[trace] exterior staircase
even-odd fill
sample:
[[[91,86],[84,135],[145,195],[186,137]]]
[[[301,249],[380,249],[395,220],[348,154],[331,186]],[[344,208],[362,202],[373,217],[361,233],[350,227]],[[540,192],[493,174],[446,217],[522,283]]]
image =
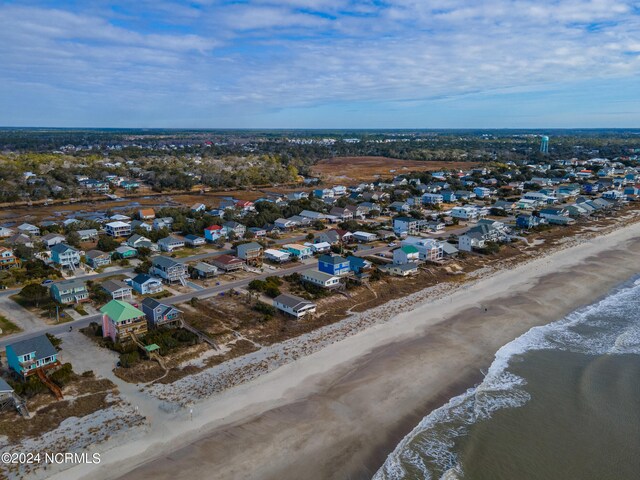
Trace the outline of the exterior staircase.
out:
[[[30,414],[27,408],[25,400],[23,399],[18,395],[14,392],[13,391],[12,395],[15,406],[20,415],[25,418],[30,418]]]
[[[44,384],[53,392],[57,400],[61,400],[64,398],[61,389],[52,381],[48,378],[46,374],[42,368],[38,368],[36,371],[38,377],[41,381]]]
[[[216,350],[220,350],[220,348],[215,341],[201,331],[190,325],[181,318],[180,321],[180,326],[186,330],[191,332],[198,336],[200,340],[208,344]]]
[[[169,371],[165,364],[161,356],[156,352],[149,352],[146,347],[138,338],[134,332],[129,332],[130,337],[139,348],[146,354],[148,358],[154,360],[166,371],[164,372]]]

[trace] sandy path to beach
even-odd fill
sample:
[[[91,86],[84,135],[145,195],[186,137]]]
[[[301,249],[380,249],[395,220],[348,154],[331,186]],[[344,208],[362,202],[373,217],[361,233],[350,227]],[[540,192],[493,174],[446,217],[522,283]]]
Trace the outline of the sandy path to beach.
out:
[[[488,367],[496,350],[533,326],[553,321],[607,293],[613,286],[640,272],[640,224],[634,224],[583,244],[560,251],[476,282],[443,299],[427,302],[414,310],[345,339],[243,385],[231,389],[195,406],[192,421],[188,412],[180,411],[162,425],[156,425],[141,439],[105,452],[98,470],[93,466],[76,467],[61,474],[59,478],[102,478],[169,479],[180,478],[253,479],[349,479],[370,478],[398,442],[431,410],[480,380],[480,370]]]

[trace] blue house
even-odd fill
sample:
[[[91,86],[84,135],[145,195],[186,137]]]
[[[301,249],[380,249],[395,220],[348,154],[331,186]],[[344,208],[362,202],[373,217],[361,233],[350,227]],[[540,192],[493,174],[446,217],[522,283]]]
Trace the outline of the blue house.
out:
[[[444,202],[451,203],[457,201],[457,197],[455,193],[455,192],[448,190],[446,191],[442,191],[441,193]]]
[[[371,268],[371,262],[368,261],[360,257],[356,257],[351,255],[346,258],[349,263],[349,269],[357,275],[360,275],[365,272]]]
[[[8,366],[17,373],[24,378],[36,372],[37,368],[50,368],[59,365],[57,358],[58,352],[46,335],[41,335],[36,337],[10,344],[6,346],[6,353]]]
[[[338,255],[326,255],[326,254],[319,257],[318,262],[318,267],[319,271],[332,275],[339,276],[344,275],[349,273],[350,269],[350,264],[348,260]]]
[[[543,223],[543,219],[539,217],[529,214],[522,214],[517,216],[516,223],[517,227],[526,229],[535,227]]]

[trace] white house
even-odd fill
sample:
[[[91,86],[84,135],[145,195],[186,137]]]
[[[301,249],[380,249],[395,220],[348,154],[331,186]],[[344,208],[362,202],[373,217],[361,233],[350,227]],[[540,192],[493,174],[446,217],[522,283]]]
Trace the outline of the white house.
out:
[[[173,236],[169,236],[158,240],[157,243],[161,251],[167,252],[171,252],[174,250],[182,248],[186,245],[183,239]]]
[[[289,261],[291,258],[291,253],[287,251],[280,250],[274,249],[266,249],[264,252],[264,256],[267,260],[279,263],[283,263]]]
[[[296,296],[287,294],[282,294],[273,299],[273,306],[286,313],[292,315],[298,319],[303,317],[316,311],[316,305],[312,302]]]
[[[126,237],[130,236],[132,232],[130,224],[122,221],[115,221],[105,224],[105,230],[106,234],[113,237]]]
[[[302,272],[301,277],[305,281],[324,288],[334,288],[340,285],[340,281],[339,277],[315,270],[309,270]]]
[[[465,220],[474,220],[478,218],[478,211],[475,207],[469,206],[457,206],[452,209],[450,213],[451,217],[460,219]]]
[[[359,231],[353,232],[353,236],[356,241],[366,243],[375,241],[377,239],[377,235],[374,233]]]

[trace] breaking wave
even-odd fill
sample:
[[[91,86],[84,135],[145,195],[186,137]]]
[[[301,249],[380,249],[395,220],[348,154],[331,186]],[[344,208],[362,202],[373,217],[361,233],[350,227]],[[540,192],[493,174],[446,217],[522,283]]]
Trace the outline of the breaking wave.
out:
[[[530,397],[526,390],[526,380],[508,371],[510,362],[515,361],[527,352],[537,350],[559,350],[592,355],[640,353],[640,279],[625,287],[615,290],[612,294],[595,304],[572,313],[562,320],[543,326],[533,328],[500,349],[483,380],[479,385],[452,399],[446,404],[430,413],[401,441],[374,476],[374,480],[390,480],[422,478],[426,480],[458,480],[465,477],[454,448],[456,439],[466,434],[470,426],[477,422],[491,417],[499,409],[520,407],[529,401]]]

